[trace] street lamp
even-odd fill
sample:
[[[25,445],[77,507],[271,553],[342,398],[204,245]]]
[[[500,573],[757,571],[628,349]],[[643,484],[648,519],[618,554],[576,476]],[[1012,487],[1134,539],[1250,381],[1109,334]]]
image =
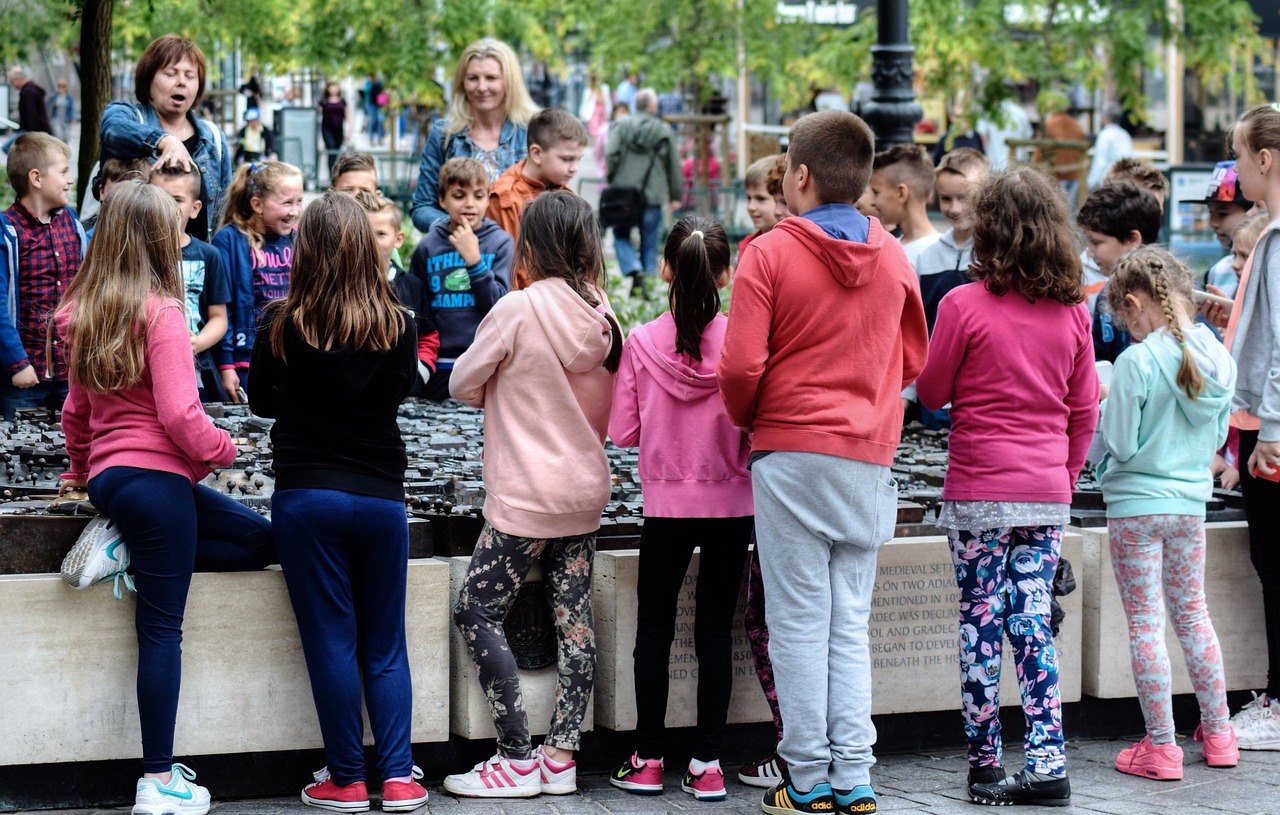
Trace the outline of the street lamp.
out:
[[[877,45],[871,48],[873,58],[872,77],[874,89],[872,99],[864,108],[863,116],[875,134],[877,151],[883,150],[895,144],[913,142],[914,124],[922,118],[922,107],[914,101],[912,56],[914,51],[909,39],[908,12],[908,0],[876,0],[878,37]]]

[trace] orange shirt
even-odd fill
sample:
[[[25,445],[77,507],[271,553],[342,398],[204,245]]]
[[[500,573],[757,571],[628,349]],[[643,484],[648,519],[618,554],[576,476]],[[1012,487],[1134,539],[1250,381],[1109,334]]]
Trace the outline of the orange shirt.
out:
[[[561,190],[566,188],[558,185],[548,184],[530,177],[524,173],[527,157],[507,170],[491,185],[487,217],[495,222],[514,239],[518,240],[521,216],[526,205],[538,195],[547,190]],[[514,269],[512,291],[527,288],[531,281],[522,266]]]

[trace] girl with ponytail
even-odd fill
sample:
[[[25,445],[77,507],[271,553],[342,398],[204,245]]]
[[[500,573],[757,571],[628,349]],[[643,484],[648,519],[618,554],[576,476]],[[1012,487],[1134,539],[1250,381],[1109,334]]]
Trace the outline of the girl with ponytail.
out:
[[[723,800],[726,793],[719,761],[732,686],[731,629],[753,524],[753,503],[748,469],[749,436],[731,423],[719,394],[716,372],[728,319],[720,313],[719,290],[730,282],[730,250],[724,228],[712,218],[691,215],[676,222],[666,244],[660,272],[670,287],[670,311],[631,332],[624,346],[609,424],[609,435],[618,446],[638,446],[645,519],[640,541],[637,632],[634,659],[638,741],[632,757],[613,772],[612,785],[637,794],[661,793],[669,660],[679,597],[695,546],[701,548],[697,579],[694,636],[698,662],[697,733],[681,788],[699,800]]]
[[[1115,767],[1122,772],[1165,781],[1183,778],[1183,751],[1176,743],[1171,701],[1171,673],[1164,632],[1165,596],[1202,715],[1196,738],[1203,740],[1203,757],[1211,767],[1235,767],[1239,756],[1237,738],[1229,720],[1222,656],[1204,596],[1205,547],[1204,514],[1213,486],[1209,464],[1226,437],[1237,366],[1209,328],[1194,322],[1191,273],[1163,249],[1147,246],[1123,256],[1116,265],[1107,290],[1111,308],[1140,343],[1129,347],[1116,361],[1101,426],[1107,453],[1098,467],[1107,510],[1111,560],[1129,627],[1131,661],[1147,733],[1140,742],[1119,752]]]

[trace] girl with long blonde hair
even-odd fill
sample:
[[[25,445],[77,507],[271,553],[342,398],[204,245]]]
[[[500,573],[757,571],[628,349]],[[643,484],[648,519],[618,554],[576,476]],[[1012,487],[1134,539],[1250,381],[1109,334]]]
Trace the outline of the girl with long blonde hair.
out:
[[[113,524],[93,524],[68,558],[75,565],[78,584],[89,585],[123,571],[131,563],[138,600],[136,611],[138,650],[137,694],[142,735],[143,777],[137,782],[134,815],[203,815],[209,809],[209,790],[193,783],[194,772],[173,760],[173,742],[180,683],[183,614],[193,571],[259,570],[276,559],[268,521],[222,494],[198,484],[216,466],[232,465],[237,452],[227,432],[213,425],[199,402],[180,273],[179,209],[164,190],[137,180],[119,182],[105,198],[94,237],[81,269],[66,292],[54,319],[58,338],[70,354],[70,391],[61,417],[71,469],[63,478],[63,488],[87,488],[89,499]]]

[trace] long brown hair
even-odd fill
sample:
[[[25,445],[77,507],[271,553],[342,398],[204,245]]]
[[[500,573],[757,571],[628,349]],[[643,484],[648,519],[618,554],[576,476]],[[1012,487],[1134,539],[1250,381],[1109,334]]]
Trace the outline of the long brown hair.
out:
[[[601,304],[606,275],[598,223],[590,206],[579,196],[567,191],[547,191],[536,197],[526,208],[523,214],[512,268],[525,268],[533,281],[551,278],[562,278],[583,300],[593,307]],[[612,346],[603,366],[611,373],[616,373],[620,362],[623,341],[620,326],[611,315],[605,315],[611,330]]]
[[[702,359],[700,348],[703,331],[720,311],[719,279],[729,265],[730,253],[727,236],[720,223],[711,217],[692,215],[680,219],[672,228],[664,248],[664,260],[671,276],[669,304],[676,327],[676,351],[698,360]]]
[[[182,302],[185,290],[181,274],[180,213],[172,197],[159,188],[135,179],[115,184],[103,200],[97,226],[80,269],[63,296],[61,305],[72,304],[66,339],[70,347],[70,380],[92,392],[106,393],[133,387],[141,382],[146,365],[147,301],[152,293]],[[46,337],[52,347],[53,325],[51,320]]]
[[[1192,278],[1188,269],[1165,250],[1155,246],[1142,246],[1122,256],[1117,262],[1107,286],[1108,302],[1112,310],[1122,321],[1128,311],[1127,294],[1142,292],[1161,306],[1169,331],[1182,348],[1182,359],[1176,381],[1193,400],[1202,392],[1204,385],[1203,376],[1186,344],[1180,320],[1193,312]]]
[[[1013,290],[1030,303],[1047,297],[1069,306],[1083,302],[1083,279],[1078,245],[1062,187],[1039,169],[1021,167],[992,177],[980,188],[974,208],[977,213],[970,273],[997,296]]]
[[[274,315],[268,336],[272,353],[283,360],[286,322],[291,324],[308,345],[326,351],[346,345],[357,351],[389,352],[404,330],[406,315],[379,264],[379,254],[374,234],[362,207],[352,196],[330,191],[308,206],[301,217],[293,258],[290,287],[287,297],[270,305]]]

